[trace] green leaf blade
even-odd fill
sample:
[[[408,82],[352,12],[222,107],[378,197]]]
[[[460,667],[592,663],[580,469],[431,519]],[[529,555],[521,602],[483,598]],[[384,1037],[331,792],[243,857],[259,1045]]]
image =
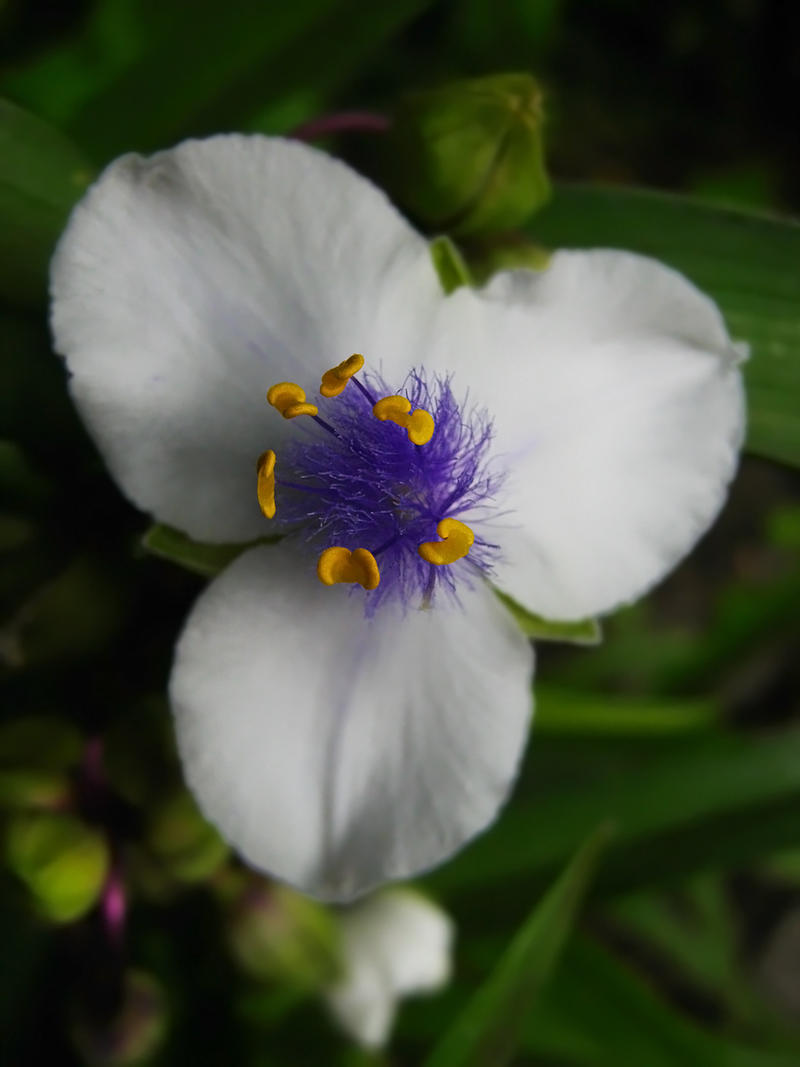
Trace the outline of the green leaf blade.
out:
[[[520,1041],[527,1011],[555,967],[574,923],[586,891],[610,834],[609,826],[601,826],[581,847],[562,874],[529,916],[490,976],[427,1060],[424,1067],[502,1067],[509,1062]]]
[[[79,150],[61,133],[34,115],[6,100],[0,99],[0,295],[14,303],[35,306],[42,304],[46,297],[47,267],[55,244],[73,205],[91,179],[91,169]]]
[[[743,367],[748,391],[748,450],[765,457],[800,466],[800,270],[800,225],[796,221],[713,206],[672,195],[633,189],[560,185],[552,202],[535,218],[528,229],[532,237],[553,247],[618,247],[656,257],[683,273],[718,302],[733,337],[751,345],[751,358]]]

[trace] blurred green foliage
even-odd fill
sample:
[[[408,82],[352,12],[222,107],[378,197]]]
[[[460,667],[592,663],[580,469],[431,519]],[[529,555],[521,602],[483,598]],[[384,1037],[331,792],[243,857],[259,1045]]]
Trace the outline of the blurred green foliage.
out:
[[[58,5],[11,0],[0,11],[0,397],[0,659],[6,692],[0,723],[0,802],[5,863],[0,882],[0,1059],[9,1063],[329,1065],[499,1062],[480,1052],[480,1035],[517,1032],[504,1061],[524,1065],[790,1067],[800,1061],[800,1031],[759,978],[769,936],[799,903],[800,737],[798,731],[800,524],[795,466],[800,459],[800,239],[797,225],[774,216],[800,208],[800,144],[796,136],[798,11],[788,4],[726,0],[704,6],[681,0],[654,7],[618,0],[583,5],[576,0],[405,0],[371,7],[348,0],[196,2],[76,0]],[[47,262],[69,210],[95,171],[121,151],[152,151],[185,137],[233,128],[282,134],[323,112],[358,109],[390,113],[404,93],[435,89],[450,79],[527,71],[543,86],[548,169],[558,179],[554,199],[518,233],[433,246],[448,289],[515,262],[540,269],[551,246],[611,244],[659,255],[716,297],[735,336],[749,342],[750,452],[725,513],[697,553],[651,598],[605,622],[602,645],[588,650],[539,645],[538,723],[515,798],[494,829],[426,881],[455,917],[459,932],[455,981],[443,995],[404,1008],[389,1061],[357,1052],[333,1031],[310,992],[335,965],[335,915],[241,870],[182,788],[163,691],[174,640],[202,581],[230,557],[147,521],[120,498],[71,408],[60,365],[50,351],[45,318]],[[609,818],[617,831],[591,880],[582,854],[541,901],[589,833]],[[360,165],[374,164],[376,134],[341,136],[331,147]],[[122,941],[112,920],[121,870],[129,915]],[[575,931],[577,891],[588,894],[588,913]],[[639,183],[671,190],[671,195],[625,188]],[[547,623],[527,620],[538,637]]]

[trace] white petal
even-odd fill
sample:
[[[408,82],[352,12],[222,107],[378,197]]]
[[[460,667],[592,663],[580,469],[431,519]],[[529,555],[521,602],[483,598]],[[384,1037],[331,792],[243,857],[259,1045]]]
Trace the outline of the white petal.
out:
[[[716,516],[736,467],[745,424],[739,350],[731,344],[716,306],[680,275],[650,259],[623,252],[558,252],[545,272],[516,272],[498,276],[482,294],[460,291],[452,296],[436,347],[437,364],[461,368],[453,383],[490,409],[497,434],[493,449],[510,473],[502,506],[509,508],[508,528],[493,532],[505,552],[496,584],[533,611],[557,620],[601,613],[641,594],[658,580],[691,548]]]
[[[407,888],[393,888],[376,893],[344,912],[340,918],[343,976],[325,996],[330,1009],[342,1027],[362,1045],[374,1048],[384,1045],[388,1039],[398,998],[404,995],[437,991],[449,980],[452,966],[453,923],[445,913],[422,895]]]
[[[531,708],[532,651],[505,610],[485,586],[463,591],[463,605],[403,612],[385,604],[372,620],[364,619],[362,590],[321,586],[309,565],[281,546],[252,549],[232,564],[201,596],[179,642],[171,684],[179,744],[187,779],[203,811],[250,863],[314,896],[347,900],[382,882],[407,877],[442,861],[493,820],[512,783],[526,739]]]
[[[275,447],[297,423],[287,423],[265,403],[266,392],[277,380],[296,380],[313,399],[322,371],[357,351],[405,374],[411,352],[419,352],[419,330],[442,297],[426,245],[375,187],[339,162],[302,144],[255,136],[232,135],[185,143],[147,159],[130,155],[113,162],[75,210],[52,263],[53,327],[56,349],[66,357],[74,397],[115,478],[137,506],[203,540],[243,540],[265,533],[254,490],[255,461],[267,447]]]

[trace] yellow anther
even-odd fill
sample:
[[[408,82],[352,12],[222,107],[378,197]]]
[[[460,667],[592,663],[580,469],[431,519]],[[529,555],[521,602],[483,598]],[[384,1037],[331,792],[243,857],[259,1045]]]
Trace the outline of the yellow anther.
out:
[[[274,472],[276,460],[276,453],[272,450],[266,450],[259,458],[257,462],[257,496],[259,505],[262,512],[267,518],[272,519],[276,513],[275,498],[275,481]]]
[[[421,557],[428,562],[435,565],[441,565],[450,564],[467,555],[474,541],[474,534],[468,526],[453,518],[444,518],[437,524],[437,534],[443,540],[436,542],[426,542],[418,546],[418,552]]]
[[[306,395],[304,391],[299,385],[289,382],[281,382],[272,386],[267,394],[267,401],[280,412],[284,418],[289,419],[302,415],[316,416],[319,410],[315,405],[306,403]]]
[[[320,556],[317,565],[317,575],[322,583],[329,586],[340,583],[357,583],[367,590],[374,590],[380,583],[380,572],[374,556],[366,549],[358,548],[351,552],[346,547],[328,547]]]
[[[341,394],[345,388],[350,378],[360,371],[364,364],[364,357],[359,354],[353,354],[337,366],[323,373],[320,389],[321,395],[327,398],[335,397]]]
[[[435,425],[432,416],[426,411],[422,409],[415,409],[412,413],[410,400],[402,396],[394,395],[379,400],[373,407],[373,413],[380,421],[390,420],[406,430],[410,441],[417,445],[424,445],[430,441],[434,433]]]

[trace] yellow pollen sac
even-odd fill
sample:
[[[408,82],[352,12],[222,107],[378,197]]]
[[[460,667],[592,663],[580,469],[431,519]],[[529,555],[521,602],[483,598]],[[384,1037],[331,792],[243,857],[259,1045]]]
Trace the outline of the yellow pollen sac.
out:
[[[373,414],[381,421],[389,420],[405,429],[411,442],[417,445],[424,445],[430,441],[434,433],[435,425],[432,416],[426,411],[422,409],[415,409],[412,413],[410,400],[402,396],[394,395],[379,400],[373,407]]]
[[[444,518],[437,524],[437,534],[444,540],[436,542],[426,542],[418,546],[418,552],[421,557],[428,562],[435,565],[443,565],[450,564],[467,555],[474,541],[474,534],[468,526],[453,518]]]
[[[257,497],[260,508],[265,517],[272,519],[276,513],[275,498],[275,479],[274,472],[276,460],[276,453],[272,450],[267,450],[259,458],[257,462]]]
[[[335,367],[325,372],[322,377],[320,389],[321,395],[327,398],[336,397],[342,393],[352,377],[361,370],[364,364],[364,357],[359,354],[353,354]]]
[[[284,418],[289,419],[302,415],[317,416],[318,408],[312,404],[306,403],[306,394],[300,386],[291,382],[281,382],[272,386],[267,394],[267,401],[279,411]]]
[[[317,574],[320,581],[329,586],[340,583],[358,583],[366,590],[375,590],[380,582],[380,572],[374,556],[366,549],[358,548],[351,552],[345,547],[328,547],[320,556],[317,565]]]

